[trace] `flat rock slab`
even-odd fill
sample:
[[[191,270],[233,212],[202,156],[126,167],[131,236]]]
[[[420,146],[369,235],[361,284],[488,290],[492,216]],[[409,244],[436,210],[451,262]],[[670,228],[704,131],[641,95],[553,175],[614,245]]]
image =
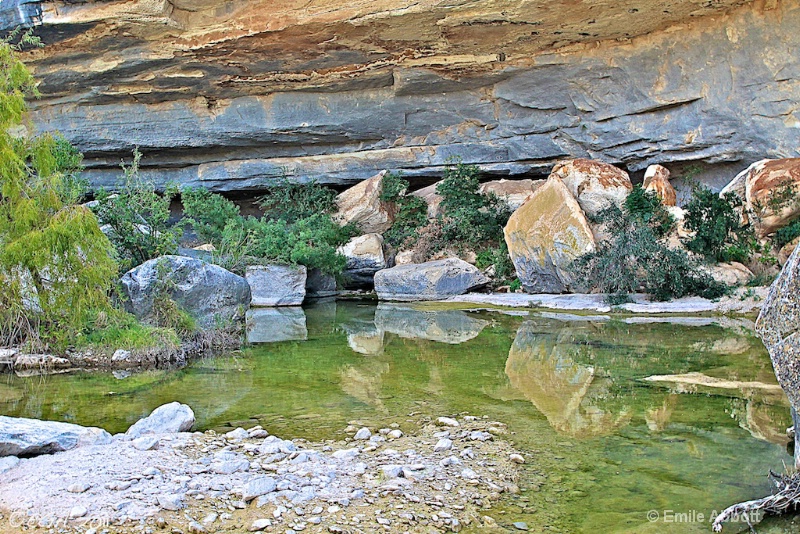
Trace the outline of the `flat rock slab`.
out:
[[[258,307],[281,306],[298,306],[302,304],[306,294],[307,269],[303,266],[267,265],[261,266],[249,266],[246,271],[246,280],[250,287],[252,296],[251,306]]]
[[[34,456],[44,454],[51,454],[72,449],[81,446],[110,443],[112,436],[103,429],[91,427],[84,427],[68,423],[22,418],[0,416],[0,456]]]
[[[490,280],[474,266],[456,257],[418,264],[402,265],[378,271],[374,277],[375,290],[381,300],[416,301],[441,299],[465,293],[470,290],[485,285]]]

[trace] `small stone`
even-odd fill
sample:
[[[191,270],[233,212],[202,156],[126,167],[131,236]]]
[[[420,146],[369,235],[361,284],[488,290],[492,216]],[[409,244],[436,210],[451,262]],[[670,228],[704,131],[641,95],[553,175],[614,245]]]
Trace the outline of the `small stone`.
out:
[[[158,437],[150,435],[146,435],[139,438],[137,438],[131,441],[131,445],[136,449],[142,451],[147,451],[155,449],[159,446],[160,440]]]
[[[81,506],[74,506],[70,511],[69,516],[71,519],[75,518],[79,518],[83,517],[87,515],[88,511],[85,507]]]
[[[188,529],[189,534],[205,534],[207,531],[204,526],[197,522],[193,520],[189,522]]]
[[[271,477],[259,477],[252,480],[246,484],[242,491],[242,497],[245,502],[248,502],[262,495],[275,491],[277,484],[276,480]]]
[[[255,532],[262,531],[271,526],[273,522],[269,519],[258,519],[253,522],[249,528],[249,532]]]
[[[387,437],[394,439],[398,439],[402,437],[403,436],[403,432],[398,429],[394,429],[387,433]]]
[[[258,429],[256,430],[252,430],[247,433],[249,433],[249,437],[255,439],[265,438],[269,436],[269,434],[266,430],[262,429]]]
[[[117,349],[112,356],[112,362],[128,362],[131,358],[131,352],[123,349]]]
[[[345,459],[350,459],[355,457],[359,455],[359,450],[356,448],[349,449],[344,449],[333,452],[332,455],[333,458],[342,460]]]
[[[380,517],[379,516],[376,520],[379,524],[383,525],[388,526],[391,524],[391,521],[388,519]]]
[[[353,439],[360,440],[366,440],[370,439],[371,435],[372,435],[371,432],[368,428],[364,427],[357,431]]]
[[[465,468],[461,473],[461,477],[468,480],[473,480],[478,478],[478,474],[473,470],[469,468]]]
[[[446,451],[451,449],[453,444],[452,440],[447,438],[443,438],[438,441],[434,447],[434,452],[441,452]]]
[[[395,478],[399,477],[402,472],[402,467],[398,465],[386,465],[381,467],[382,470],[385,476],[389,478]]]
[[[486,441],[494,439],[493,438],[492,434],[482,431],[474,431],[469,434],[469,439],[475,441],[480,441],[482,442]]]
[[[165,494],[157,496],[157,500],[159,505],[162,509],[171,511],[175,511],[179,510],[184,507],[183,496],[180,494]]]
[[[513,525],[516,529],[524,531],[528,531],[529,529],[528,525],[524,522],[514,522]]]
[[[227,433],[224,436],[226,439],[234,441],[239,441],[247,438],[251,436],[243,427],[239,427],[234,430]]]
[[[437,420],[437,424],[444,426],[455,427],[460,427],[460,423],[456,420],[452,418],[446,417],[439,417]]]
[[[524,464],[525,460],[523,456],[519,454],[514,453],[509,456],[509,460],[512,462],[519,464]]]
[[[203,518],[202,523],[207,524],[211,524],[215,522],[218,518],[219,517],[217,513],[212,512],[205,517]]]
[[[90,488],[89,484],[83,483],[75,483],[68,486],[67,491],[71,492],[72,493],[82,493],[86,491]]]

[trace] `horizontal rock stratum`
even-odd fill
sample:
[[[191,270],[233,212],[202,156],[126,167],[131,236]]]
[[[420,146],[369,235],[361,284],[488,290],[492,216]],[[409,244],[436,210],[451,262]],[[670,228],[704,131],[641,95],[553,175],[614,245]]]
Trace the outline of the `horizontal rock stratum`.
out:
[[[262,189],[285,171],[291,179],[318,178],[325,183],[354,183],[383,170],[402,170],[407,177],[435,177],[452,155],[501,177],[546,175],[556,160],[567,157],[599,159],[636,172],[651,164],[751,162],[759,159],[800,156],[796,141],[800,118],[796,98],[800,91],[800,0],[723,0],[701,3],[691,0],[625,0],[607,3],[585,0],[566,3],[545,1],[443,2],[439,0],[315,1],[130,0],[76,3],[10,0],[0,3],[0,30],[34,23],[46,47],[26,52],[23,59],[35,70],[43,97],[33,104],[33,123],[40,131],[59,130],[86,153],[87,176],[94,185],[111,185],[119,179],[119,161],[138,146],[144,155],[144,173],[162,185],[171,181],[227,191]]]

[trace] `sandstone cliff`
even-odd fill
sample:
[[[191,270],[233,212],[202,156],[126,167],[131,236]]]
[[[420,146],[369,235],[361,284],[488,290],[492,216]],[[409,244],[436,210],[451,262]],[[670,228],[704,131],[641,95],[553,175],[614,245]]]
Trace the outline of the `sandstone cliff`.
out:
[[[719,0],[703,3],[691,0],[548,1],[334,0],[120,0],[80,2],[0,0],[0,30],[34,24],[47,46],[27,53],[25,58],[41,81],[42,98],[33,105],[32,121],[39,130],[59,130],[86,153],[87,177],[95,184],[111,184],[119,177],[118,162],[137,146],[144,154],[144,170],[157,181],[202,185],[221,191],[258,190],[283,172],[297,179],[316,177],[327,183],[353,183],[385,169],[400,170],[409,178],[438,176],[445,161],[454,154],[494,175],[516,177],[547,174],[555,160],[568,156],[600,159],[637,172],[656,162],[677,167],[695,162],[712,165],[735,162],[737,168],[764,157],[800,157],[800,55],[800,0]]]

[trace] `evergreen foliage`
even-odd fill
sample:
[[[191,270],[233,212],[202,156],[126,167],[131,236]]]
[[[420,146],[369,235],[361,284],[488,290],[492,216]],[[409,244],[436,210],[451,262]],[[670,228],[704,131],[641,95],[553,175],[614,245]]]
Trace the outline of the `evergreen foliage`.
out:
[[[11,134],[22,122],[26,97],[36,96],[35,81],[16,55],[18,47],[5,40],[0,43],[0,345],[43,342],[46,346],[59,347],[67,344],[85,328],[96,311],[110,308],[108,293],[117,268],[111,256],[112,248],[106,236],[101,232],[95,217],[87,208],[78,204],[80,189],[77,177],[81,157],[62,139],[49,135],[33,139]],[[30,37],[23,37],[22,42],[30,42]]]
[[[746,263],[753,253],[758,251],[758,245],[750,225],[741,225],[738,211],[742,206],[742,200],[732,192],[722,197],[704,186],[695,185],[692,198],[685,207],[686,211],[685,224],[686,228],[695,234],[685,242],[687,249],[711,261],[724,262],[734,261]]]

